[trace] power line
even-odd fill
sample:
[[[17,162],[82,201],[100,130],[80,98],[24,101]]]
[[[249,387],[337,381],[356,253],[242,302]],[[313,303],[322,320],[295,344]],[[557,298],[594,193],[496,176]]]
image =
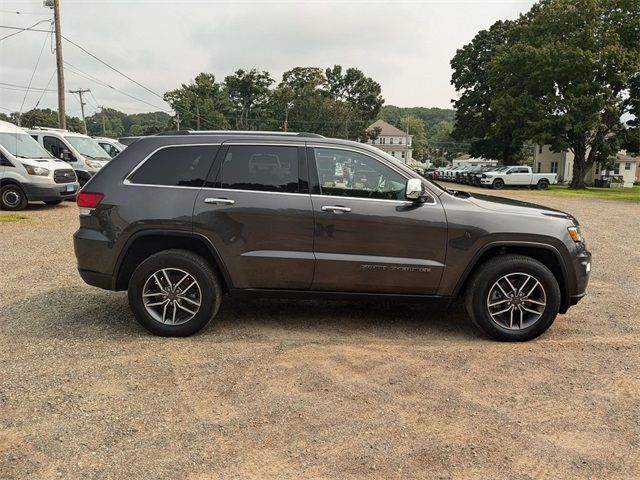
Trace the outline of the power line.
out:
[[[24,104],[31,88],[32,82],[36,72],[43,52],[47,42],[47,38],[45,36],[45,40],[42,46],[39,54],[33,71],[28,85],[24,95],[23,100],[20,107],[18,117],[18,127],[20,122],[20,118]]]
[[[39,106],[40,102],[42,99],[46,90],[49,86],[52,80],[56,73],[56,72],[55,68],[45,88],[42,92],[34,108],[35,109]]]
[[[132,99],[145,104],[166,113],[172,113],[171,111],[148,102],[125,92],[116,88],[109,84],[90,75],[65,61],[68,71],[74,74],[97,83],[102,86],[113,90]]]
[[[0,82],[0,85],[11,87],[23,90],[29,88],[26,86],[24,86],[10,83]],[[31,90],[42,91],[51,92],[55,92],[57,91],[53,89],[49,89],[45,88],[45,89],[35,87],[31,87]]]
[[[6,29],[18,30],[15,32],[0,38],[0,41],[2,41],[25,31],[37,31],[48,32],[51,30],[36,30],[32,28],[44,22],[50,21],[50,19],[45,19],[47,20],[42,20],[28,27],[21,28],[21,27],[4,26],[0,26],[0,28],[8,28]]]
[[[78,48],[93,58],[109,68],[123,76],[129,80],[147,91],[156,96],[164,101],[163,96],[155,92],[114,67],[99,58],[81,46],[67,38],[66,36],[62,35],[65,40]]]

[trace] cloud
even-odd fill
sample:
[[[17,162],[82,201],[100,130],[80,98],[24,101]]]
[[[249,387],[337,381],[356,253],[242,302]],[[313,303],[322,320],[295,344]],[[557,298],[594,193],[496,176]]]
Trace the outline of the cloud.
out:
[[[62,0],[63,34],[112,65],[160,94],[186,82],[202,71],[214,73],[219,81],[239,67],[267,69],[278,82],[283,72],[296,66],[328,67],[337,64],[357,67],[380,83],[387,104],[449,107],[455,92],[449,83],[450,75],[449,61],[457,49],[472,39],[479,29],[487,28],[498,19],[513,18],[530,7],[533,1],[409,1],[405,2],[361,1],[212,1],[112,0],[92,1]],[[28,83],[46,34],[25,32],[0,43],[0,81],[23,85]],[[65,60],[86,73],[147,102],[166,107],[160,99],[133,84],[67,43],[63,45]],[[66,75],[67,88],[90,87],[95,98],[90,98],[89,113],[99,104],[131,112],[150,111],[151,107],[68,71]],[[41,0],[5,1],[1,4],[0,23],[4,25],[28,25],[48,17]],[[33,86],[44,87],[55,66],[55,60],[47,44],[33,82]],[[0,108],[17,109],[22,101],[23,92],[0,89]],[[55,108],[56,94],[45,94],[43,104]],[[70,114],[79,114],[78,100],[68,99]],[[35,93],[29,95],[25,108],[32,108],[40,95]],[[23,11],[34,15],[14,15],[8,11]]]

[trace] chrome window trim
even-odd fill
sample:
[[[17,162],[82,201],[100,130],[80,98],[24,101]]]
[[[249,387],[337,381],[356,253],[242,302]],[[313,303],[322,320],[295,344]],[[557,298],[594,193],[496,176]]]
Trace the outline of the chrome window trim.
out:
[[[389,167],[405,179],[405,181],[415,177],[406,176],[406,173],[398,169],[392,164],[385,159],[372,156],[369,152],[360,151],[350,147],[327,145],[312,144],[308,143],[306,147],[315,148],[323,148],[345,150],[364,155]],[[314,194],[314,196],[320,197],[339,198],[344,198],[364,200],[374,201],[393,202],[407,204],[413,204],[414,202],[407,200],[397,200],[373,199],[358,197],[342,196],[318,195]],[[425,186],[429,194],[429,197],[434,201],[430,202],[426,202],[420,205],[436,205],[437,201],[435,200],[436,196],[432,191]],[[420,179],[423,185],[425,185],[424,179]],[[314,159],[310,161],[316,161]],[[316,165],[316,171],[317,169],[317,163]]]
[[[376,202],[382,202],[393,203],[406,206],[415,205],[425,206],[429,205],[436,205],[437,203],[435,200],[432,202],[419,203],[419,204],[409,200],[398,200],[384,199],[366,198],[360,197],[340,196],[336,196],[317,194],[311,194],[311,198],[336,199],[343,199],[363,201]]]
[[[132,182],[130,179],[136,172],[140,168],[155,154],[159,151],[165,149],[170,148],[194,146],[219,146],[223,143],[191,143],[187,144],[180,144],[164,145],[157,148],[151,152],[130,171],[123,180],[123,185],[132,186],[130,185],[141,186],[160,187],[164,188],[195,189],[200,189],[203,187],[177,186],[169,185],[147,184]]]
[[[239,189],[220,188],[212,187],[202,187],[202,190],[211,191],[236,192],[257,194],[255,193],[264,194],[275,194],[279,195],[300,196],[308,197],[311,194],[307,193],[280,192],[272,191],[251,190]],[[188,188],[194,188],[193,186]]]

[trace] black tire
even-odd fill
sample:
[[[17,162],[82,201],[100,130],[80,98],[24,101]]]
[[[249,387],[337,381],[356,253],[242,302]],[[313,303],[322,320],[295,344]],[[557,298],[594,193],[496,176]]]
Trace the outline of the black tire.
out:
[[[549,188],[549,183],[547,180],[543,179],[537,183],[537,189],[540,190],[545,190]]]
[[[26,195],[22,188],[14,184],[9,184],[0,188],[0,209],[10,211],[16,211],[23,210],[28,205],[28,200]]]
[[[504,187],[504,183],[503,180],[499,179],[495,179],[492,184],[492,188],[495,189],[499,190],[503,188]]]
[[[537,337],[543,333],[552,325],[559,311],[561,300],[561,295],[558,283],[552,272],[542,263],[527,256],[508,254],[492,258],[483,264],[473,275],[466,288],[465,305],[473,323],[482,331],[488,335],[500,341],[527,341]],[[539,282],[544,290],[545,300],[546,305],[537,308],[541,309],[539,318],[523,328],[512,329],[500,324],[491,317],[488,304],[494,284],[508,274],[515,275],[522,274],[530,276]],[[507,302],[507,307],[512,304]]]
[[[220,282],[216,274],[208,262],[200,256],[185,250],[174,249],[163,251],[150,256],[137,267],[130,278],[128,290],[128,295],[130,306],[137,321],[150,332],[160,336],[175,337],[182,337],[191,335],[205,327],[216,314],[220,306],[222,294]],[[153,274],[163,269],[173,269],[188,273],[197,283],[200,304],[199,308],[193,317],[184,323],[175,325],[164,323],[152,316],[145,305],[143,299],[143,290]]]
[[[62,199],[58,199],[60,200],[47,201],[43,202],[47,205],[53,206],[58,205],[62,202]]]

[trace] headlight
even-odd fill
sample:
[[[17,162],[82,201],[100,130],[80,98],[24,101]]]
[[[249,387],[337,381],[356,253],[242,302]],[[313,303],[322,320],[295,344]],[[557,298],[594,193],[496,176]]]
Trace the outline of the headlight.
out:
[[[579,243],[583,243],[584,239],[582,235],[581,234],[580,229],[577,225],[572,227],[568,227],[568,232],[573,241]]]
[[[48,176],[50,172],[50,170],[43,167],[38,166],[34,166],[23,164],[24,167],[30,175],[44,176]]]
[[[98,169],[100,169],[102,166],[103,165],[98,162],[88,160],[84,160],[84,163],[91,168]]]
[[[493,176],[491,175],[483,175],[483,178],[493,178]]]

